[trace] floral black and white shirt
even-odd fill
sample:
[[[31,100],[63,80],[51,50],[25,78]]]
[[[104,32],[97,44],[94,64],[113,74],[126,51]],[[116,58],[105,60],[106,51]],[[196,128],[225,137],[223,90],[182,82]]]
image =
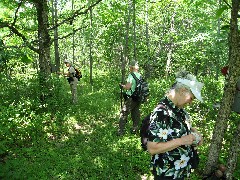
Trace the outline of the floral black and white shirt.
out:
[[[185,123],[187,114],[184,110],[179,108],[174,105],[172,101],[166,97],[161,100],[159,104],[154,110],[151,116],[150,120],[149,141],[154,142],[166,142],[187,135],[190,127]],[[155,175],[171,179],[175,179],[180,178],[189,177],[191,169],[190,160],[191,155],[192,157],[192,150],[190,146],[186,146],[184,145],[170,151],[164,152],[166,153],[156,154],[152,156],[151,165],[151,169]]]

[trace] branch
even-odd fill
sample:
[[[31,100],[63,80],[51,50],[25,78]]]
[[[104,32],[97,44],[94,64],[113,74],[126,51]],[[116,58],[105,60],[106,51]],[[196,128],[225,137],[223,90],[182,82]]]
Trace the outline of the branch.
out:
[[[64,39],[74,34],[78,31],[82,29],[88,27],[86,26],[82,27],[72,30],[74,31],[64,36],[52,39],[51,44],[52,42],[53,41],[59,39]]]
[[[27,40],[27,38],[14,27],[6,22],[0,22],[0,28],[8,27],[11,31],[22,39],[26,45],[28,47],[33,51],[39,53],[39,50],[31,45]]]
[[[77,17],[80,15],[87,14],[90,9],[91,9],[102,1],[103,0],[97,0],[94,4],[90,5],[86,10],[82,11],[82,10],[86,7],[84,6],[78,10],[74,12],[72,16],[68,17],[68,18],[63,20],[62,22],[58,23],[52,27],[47,30],[52,30],[67,22],[70,22],[74,20],[76,16]]]
[[[6,49],[14,49],[12,48],[16,49],[19,49],[25,47],[23,46],[19,45],[21,46],[5,46]]]
[[[225,2],[227,6],[231,9],[232,9],[232,7],[226,0],[222,0],[224,1],[224,4]]]
[[[14,20],[12,24],[12,26],[14,26],[16,22],[18,16],[17,15],[18,11],[21,6],[23,2],[23,0],[21,0],[18,5],[17,10],[16,8]]]

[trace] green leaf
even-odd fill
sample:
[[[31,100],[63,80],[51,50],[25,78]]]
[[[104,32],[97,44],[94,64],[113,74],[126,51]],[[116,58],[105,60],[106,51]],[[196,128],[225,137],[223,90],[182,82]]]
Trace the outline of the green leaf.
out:
[[[27,55],[23,55],[21,59],[22,62],[27,63],[31,63],[32,61]]]
[[[228,5],[227,7],[226,5],[222,7],[217,10],[216,14],[216,18],[219,18],[226,9],[228,9]]]
[[[230,29],[230,25],[229,24],[221,26],[221,30],[229,30]]]

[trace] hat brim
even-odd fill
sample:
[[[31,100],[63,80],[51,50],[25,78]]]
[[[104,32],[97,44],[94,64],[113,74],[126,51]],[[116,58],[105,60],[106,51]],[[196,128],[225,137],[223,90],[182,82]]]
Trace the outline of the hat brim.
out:
[[[201,92],[200,92],[195,89],[191,88],[190,87],[191,91],[195,97],[197,99],[201,102],[203,102],[202,95],[201,97]]]
[[[187,79],[177,78],[176,77],[177,82],[179,82],[185,85],[190,88],[191,91],[195,97],[197,99],[201,102],[203,102],[203,100],[201,94],[201,90],[204,84],[200,82],[196,81],[192,81]]]
[[[71,64],[71,62],[69,61],[64,61],[65,64]]]

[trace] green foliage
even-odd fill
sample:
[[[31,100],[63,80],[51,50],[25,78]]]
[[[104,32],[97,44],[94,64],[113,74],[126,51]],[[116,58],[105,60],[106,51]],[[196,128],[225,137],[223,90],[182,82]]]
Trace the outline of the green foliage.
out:
[[[31,63],[33,61],[26,55],[24,55],[21,59],[22,62],[27,63]]]
[[[71,95],[67,81],[53,74],[50,79],[48,92],[43,92],[43,88],[39,84],[39,78],[36,71],[37,63],[37,56],[25,46],[21,38],[13,34],[6,28],[0,28],[1,41],[0,48],[0,90],[0,111],[0,135],[0,179],[127,179],[141,179],[142,174],[149,177],[149,155],[141,151],[139,137],[128,134],[121,138],[116,136],[120,103],[120,91],[117,84],[121,81],[119,69],[124,47],[127,47],[128,60],[132,60],[134,49],[136,44],[137,57],[143,74],[146,69],[145,64],[149,65],[151,75],[149,79],[151,94],[149,103],[142,106],[142,117],[150,112],[165,93],[173,82],[175,72],[185,67],[199,76],[205,84],[205,104],[195,103],[188,109],[193,119],[193,123],[204,135],[205,143],[200,149],[200,155],[201,159],[200,168],[194,172],[191,179],[201,179],[202,170],[207,160],[208,150],[218,111],[213,105],[220,102],[222,98],[223,80],[219,75],[220,67],[227,63],[228,55],[227,35],[229,28],[229,12],[225,6],[220,7],[214,0],[188,1],[134,1],[136,6],[136,30],[133,29],[133,10],[131,5],[124,1],[115,0],[104,1],[93,8],[92,26],[90,26],[89,14],[75,17],[72,24],[67,21],[58,27],[59,38],[60,58],[72,58],[73,36],[62,39],[60,38],[72,32],[74,28],[80,28],[75,34],[75,60],[85,68],[86,72],[78,87],[79,103],[75,106],[70,103]],[[35,47],[38,43],[37,35],[36,10],[31,1],[23,1],[22,5],[16,13],[19,1],[1,0],[0,24],[16,20],[14,25],[25,38]],[[75,10],[81,10],[85,3],[81,1],[74,1],[74,10],[70,1],[62,0],[58,4],[58,22],[63,22],[74,14]],[[232,130],[236,129],[237,116],[231,115],[229,125],[233,128],[226,130],[224,145],[220,161],[225,164],[230,143],[233,137]],[[92,42],[94,87],[90,86],[87,81],[88,76],[89,46],[90,39]],[[128,37],[126,37],[128,14],[130,22]],[[170,68],[169,77],[165,78],[166,68]],[[240,171],[236,170],[235,177],[239,177]],[[50,35],[53,39],[53,31],[49,30]],[[50,28],[52,24],[50,16],[49,22]],[[129,44],[125,44],[127,39]],[[148,35],[146,31],[148,26]]]
[[[225,10],[230,8],[226,5],[224,5],[224,6],[218,9],[216,13],[216,18],[220,18],[220,17]]]
[[[141,149],[139,136],[128,133],[122,137],[118,137],[116,133],[118,126],[118,118],[120,107],[120,91],[118,85],[118,79],[111,73],[98,71],[94,78],[94,87],[88,86],[83,78],[78,86],[79,103],[76,105],[71,104],[71,96],[69,86],[65,79],[59,79],[57,75],[53,75],[52,79],[54,86],[49,97],[42,103],[38,97],[41,90],[38,86],[38,78],[34,76],[25,79],[25,76],[21,76],[13,77],[11,84],[6,91],[7,79],[1,84],[1,88],[6,88],[1,93],[1,99],[5,102],[1,104],[0,125],[1,141],[0,146],[1,168],[0,179],[140,179],[144,176],[150,178],[149,164],[150,156]],[[192,179],[201,179],[201,172],[207,159],[207,151],[210,141],[210,137],[216,117],[216,110],[213,109],[212,105],[215,99],[221,99],[222,81],[215,81],[205,78],[205,88],[204,92],[206,101],[204,104],[195,103],[188,110],[192,116],[194,125],[196,125],[203,134],[205,139],[205,143],[200,149],[200,156],[201,160],[200,169],[196,171],[192,174]],[[172,78],[166,79],[149,79],[151,93],[150,102],[142,105],[142,117],[151,112],[159,100],[165,93],[173,82]],[[224,151],[222,155],[222,162],[226,162],[227,151]],[[226,141],[232,139],[230,130],[226,135]],[[230,144],[228,143],[223,147],[227,150]],[[126,126],[130,130],[131,122]],[[236,175],[240,174],[237,170]]]
[[[84,179],[97,177],[106,178],[117,177],[120,179],[127,179],[130,177],[135,177],[148,172],[148,163],[145,159],[147,155],[142,154],[138,138],[129,136],[119,139],[116,135],[117,112],[119,105],[118,100],[109,90],[114,89],[115,84],[111,84],[107,83],[105,77],[96,80],[96,87],[90,88],[85,85],[85,89],[79,89],[79,105],[73,106],[70,102],[69,88],[66,81],[62,81],[52,78],[56,86],[54,89],[54,97],[49,98],[44,105],[39,101],[34,101],[39,94],[37,90],[38,86],[24,87],[22,86],[18,88],[20,96],[11,98],[12,89],[2,94],[3,99],[9,99],[6,103],[1,105],[1,120],[1,136],[2,134],[0,156],[5,158],[1,174],[2,179],[17,179],[21,178],[34,179],[47,179],[51,177],[63,179],[75,179],[80,177]],[[27,81],[35,81],[38,79],[32,78]],[[19,82],[14,83],[17,79],[13,79],[13,85]],[[24,84],[23,77],[20,82]],[[62,83],[66,87],[60,87]],[[37,94],[31,94],[32,91]],[[123,163],[127,163],[127,166]]]

